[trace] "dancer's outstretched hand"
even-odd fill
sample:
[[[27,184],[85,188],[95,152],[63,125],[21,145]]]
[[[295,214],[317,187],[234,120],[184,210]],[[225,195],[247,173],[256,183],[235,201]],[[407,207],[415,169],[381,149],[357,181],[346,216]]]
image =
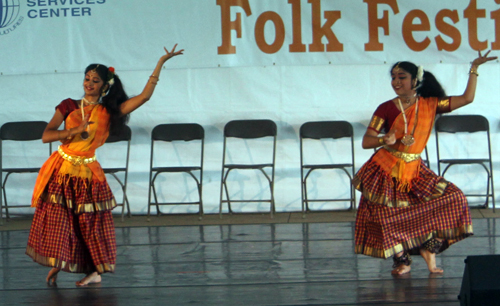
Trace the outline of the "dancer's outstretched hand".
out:
[[[161,57],[161,59],[164,63],[165,62],[171,58],[175,56],[182,55],[184,50],[185,49],[178,50],[180,51],[175,51],[177,44],[175,44],[171,51],[167,51],[169,50],[165,48],[167,47],[164,47],[166,54]]]
[[[481,51],[478,51],[478,57],[472,61],[472,66],[478,66],[487,62],[495,60],[498,58],[497,56],[489,57],[488,56],[491,51],[492,50],[490,50],[486,52],[484,56],[481,53]]]

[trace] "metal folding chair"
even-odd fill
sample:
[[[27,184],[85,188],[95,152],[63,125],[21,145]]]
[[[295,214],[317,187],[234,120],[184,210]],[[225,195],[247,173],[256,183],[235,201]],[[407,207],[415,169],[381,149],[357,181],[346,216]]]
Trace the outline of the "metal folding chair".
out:
[[[161,124],[154,127],[152,134],[149,184],[148,207],[148,219],[150,215],[150,210],[152,205],[156,206],[157,214],[161,214],[159,206],[164,205],[198,205],[199,209],[199,219],[201,220],[203,213],[202,185],[203,181],[203,168],[204,142],[205,134],[202,126],[195,123],[179,123],[177,124]],[[180,173],[186,173],[193,179],[196,184],[198,196],[198,201],[177,201],[159,202],[155,182],[159,174],[167,174]],[[171,147],[162,154],[158,153],[155,154],[155,142],[166,142],[171,144]],[[183,158],[190,156],[194,160],[198,158],[195,154],[199,154],[199,162],[193,165],[191,160],[188,166],[183,165]],[[176,147],[176,142],[185,142],[189,142],[197,147],[196,152],[189,148],[183,148],[180,143]],[[154,166],[154,157],[159,155],[164,157],[161,163],[168,164],[165,166]],[[165,156],[176,156],[178,160],[174,162],[170,159],[169,161],[165,161]],[[153,194],[154,202],[150,199]]]
[[[356,199],[354,186],[352,185],[352,181],[354,174],[354,165],[355,161],[354,154],[354,140],[353,127],[348,121],[317,121],[315,122],[306,122],[300,128],[300,149],[301,171],[302,210],[303,215],[310,211],[309,206],[309,202],[350,202],[349,210],[355,208],[355,203]],[[308,195],[307,180],[312,173],[317,170],[339,170],[347,176],[350,190],[348,198],[309,199]],[[321,142],[330,138],[336,145],[340,145],[339,140],[343,139],[348,141],[342,144],[342,147],[345,152],[350,152],[350,161],[347,163],[339,163],[335,161],[335,156],[330,152],[323,152],[329,158],[322,159],[323,163],[305,163],[306,155],[305,153],[307,144],[312,145],[310,142]],[[318,150],[315,150],[315,160],[319,159],[317,155],[322,153]]]
[[[221,178],[220,203],[219,210],[220,217],[222,218],[223,203],[228,203],[228,212],[232,213],[231,203],[235,203],[270,202],[270,214],[272,219],[275,212],[274,187],[277,129],[275,122],[268,120],[234,120],[227,123],[224,128],[223,155]],[[257,170],[262,173],[269,185],[270,196],[269,199],[237,199],[239,200],[230,199],[230,195],[227,182],[227,179],[232,170]],[[268,144],[272,147],[271,162],[265,163],[255,163],[251,161],[244,163],[228,163],[228,139],[233,138],[245,141],[247,150],[251,156],[251,145],[248,144],[248,141],[266,138],[273,139]],[[226,200],[223,196],[225,190]]]
[[[2,180],[0,177],[0,188],[3,195],[3,204],[2,201],[2,196],[0,196],[0,222],[3,222],[3,211],[5,208],[6,218],[10,219],[9,208],[23,208],[30,207],[31,204],[10,206],[8,204],[6,192],[6,184],[10,175],[14,173],[20,174],[25,173],[38,173],[41,167],[10,167],[4,168],[3,162],[3,155],[2,146],[5,141],[15,141],[20,142],[41,140],[44,131],[48,123],[44,121],[20,121],[18,122],[9,122],[2,125],[0,129],[0,173],[5,176]],[[52,143],[47,144],[49,156],[52,152]],[[41,145],[40,147],[45,147]]]
[[[124,126],[120,134],[116,135],[111,135],[107,138],[106,143],[109,144],[113,143],[115,144],[119,144],[123,143],[126,148],[126,152],[124,166],[120,167],[103,167],[104,173],[113,176],[114,178],[120,186],[123,194],[123,199],[122,203],[116,205],[122,207],[121,219],[124,220],[125,205],[127,209],[127,216],[131,218],[130,205],[127,196],[126,192],[127,186],[128,172],[130,152],[131,138],[132,134],[131,130],[129,126]],[[123,180],[120,179],[118,175],[119,173],[123,173]]]
[[[493,177],[493,165],[492,161],[489,122],[484,116],[478,115],[448,115],[439,117],[435,123],[437,155],[438,161],[438,174],[444,177],[447,171],[453,166],[466,165],[470,165],[474,164],[479,165],[484,169],[487,175],[486,188],[486,192],[483,194],[472,193],[474,194],[466,194],[467,197],[486,197],[485,203],[479,207],[488,208],[490,197],[493,205],[493,210],[495,213],[495,201]],[[483,152],[487,150],[487,154],[482,154],[483,158],[443,158],[443,149],[442,139],[443,133],[454,134],[458,137],[463,137],[468,134],[475,133],[475,138],[484,142],[484,148]],[[464,151],[470,146],[468,141],[462,141]],[[475,144],[474,149],[479,148]]]

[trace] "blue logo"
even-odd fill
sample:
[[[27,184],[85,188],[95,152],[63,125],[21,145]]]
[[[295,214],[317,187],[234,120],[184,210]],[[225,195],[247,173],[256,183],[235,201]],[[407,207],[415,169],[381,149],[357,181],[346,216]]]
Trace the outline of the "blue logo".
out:
[[[20,5],[19,0],[0,0],[0,29],[6,28],[8,27],[15,22],[16,22],[20,11]]]

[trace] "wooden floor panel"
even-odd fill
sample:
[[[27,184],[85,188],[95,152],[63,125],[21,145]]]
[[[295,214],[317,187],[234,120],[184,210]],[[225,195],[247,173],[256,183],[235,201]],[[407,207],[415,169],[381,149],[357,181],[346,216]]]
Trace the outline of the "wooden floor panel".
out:
[[[445,269],[444,275],[430,275],[421,256],[415,256],[410,275],[395,277],[390,274],[392,260],[384,260],[353,254],[354,222],[227,225],[206,225],[123,227],[116,228],[118,253],[116,273],[104,275],[102,284],[77,289],[75,282],[83,276],[61,272],[56,287],[48,287],[44,280],[49,269],[34,263],[24,254],[29,230],[0,231],[0,295],[1,305],[195,305],[399,305],[460,305],[457,297],[460,290],[466,257],[472,255],[500,254],[496,219],[474,219],[475,235],[451,247],[437,258],[438,265]]]

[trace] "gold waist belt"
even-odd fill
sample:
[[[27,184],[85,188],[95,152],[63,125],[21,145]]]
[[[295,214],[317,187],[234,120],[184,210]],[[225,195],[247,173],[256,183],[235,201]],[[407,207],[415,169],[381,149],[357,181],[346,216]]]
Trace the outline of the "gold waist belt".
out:
[[[58,147],[58,152],[64,160],[65,160],[76,166],[79,166],[88,164],[96,161],[96,156],[94,155],[93,157],[87,158],[79,156],[73,156],[66,154],[63,150],[61,146]]]
[[[401,152],[389,147],[385,146],[383,147],[394,156],[401,159],[407,163],[420,159],[421,154],[417,153],[409,153]]]

